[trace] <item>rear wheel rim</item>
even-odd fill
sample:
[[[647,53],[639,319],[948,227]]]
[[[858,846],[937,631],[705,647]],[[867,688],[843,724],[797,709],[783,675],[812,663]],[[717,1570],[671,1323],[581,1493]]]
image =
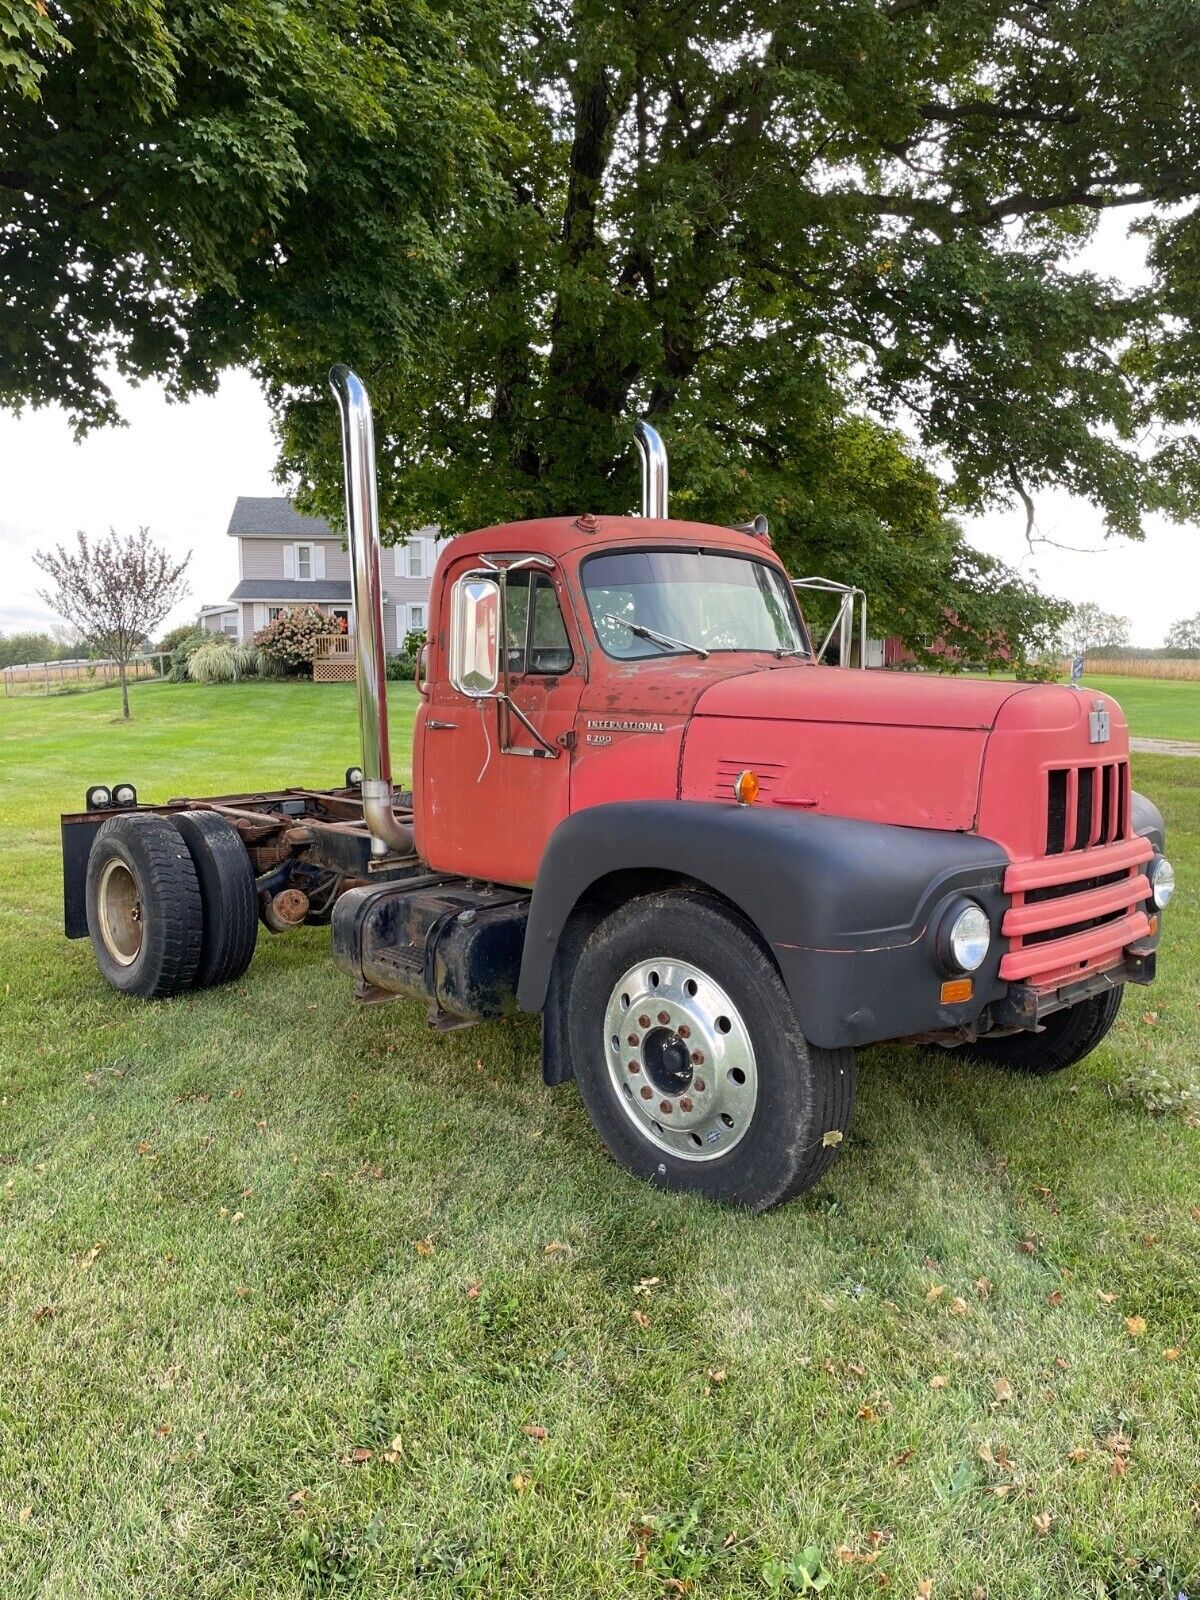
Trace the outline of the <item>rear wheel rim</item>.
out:
[[[98,889],[98,903],[100,934],[107,952],[114,961],[123,966],[130,966],[135,962],[142,948],[144,929],[139,891],[133,874],[123,861],[114,857],[103,868]]]
[[[605,1013],[603,1046],[608,1076],[623,1112],[638,1133],[655,1147],[690,1162],[712,1161],[726,1155],[747,1133],[758,1102],[757,1060],[746,1021],[726,991],[698,965],[665,955],[645,959],[627,970],[613,987]]]

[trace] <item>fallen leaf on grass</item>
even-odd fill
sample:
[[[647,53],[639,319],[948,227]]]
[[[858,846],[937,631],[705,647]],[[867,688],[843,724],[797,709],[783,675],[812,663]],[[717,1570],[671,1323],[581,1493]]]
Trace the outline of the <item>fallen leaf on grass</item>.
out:
[[[633,1288],[634,1295],[649,1295],[653,1288],[657,1287],[661,1282],[660,1278],[655,1276],[641,1279]]]
[[[1180,1347],[1170,1347],[1162,1350],[1162,1355],[1163,1359],[1172,1362],[1178,1359],[1181,1353]]]
[[[434,1255],[434,1247],[431,1235],[414,1242],[414,1248],[419,1257],[430,1257]]]
[[[87,1270],[98,1258],[107,1246],[105,1241],[98,1241],[89,1250],[76,1257],[76,1263],[79,1270]]]
[[[920,1581],[916,1587],[915,1594],[918,1600],[928,1600],[933,1592],[933,1579],[927,1578]]]
[[[712,1384],[717,1385],[724,1383],[727,1377],[727,1373],[725,1369],[709,1368],[707,1374],[708,1381]]]
[[[1004,1377],[999,1377],[993,1383],[993,1392],[997,1401],[1005,1402],[1013,1399],[1013,1390],[1010,1382]]]
[[[935,1375],[929,1381],[929,1388],[936,1390],[945,1390],[948,1386],[948,1378],[943,1375]]]
[[[288,1494],[287,1499],[288,1503],[295,1509],[299,1509],[310,1496],[311,1492],[307,1487],[300,1487]]]
[[[1158,1013],[1153,1011],[1144,1012],[1142,1018],[1144,1023],[1151,1026],[1155,1026],[1159,1020]]]
[[[927,1302],[933,1302],[941,1298],[945,1291],[945,1285],[935,1283],[930,1285],[927,1290],[925,1298]]]
[[[1104,1304],[1111,1304],[1115,1302],[1117,1298],[1116,1294],[1103,1291],[1097,1289],[1096,1294],[1098,1299]]]
[[[234,1295],[240,1299],[244,1299],[252,1292],[249,1286],[242,1284],[234,1286]]]
[[[956,1296],[951,1300],[949,1309],[953,1315],[964,1316],[968,1314],[968,1306],[966,1301],[960,1296]]]
[[[857,1419],[870,1423],[881,1421],[880,1415],[870,1404],[864,1404],[858,1408],[856,1415]]]
[[[532,1482],[531,1478],[522,1473],[518,1473],[513,1476],[511,1482],[512,1486],[519,1496],[523,1496],[531,1486]]]
[[[26,1505],[21,1507],[18,1513],[18,1522],[22,1525],[27,1525],[33,1517],[33,1509],[32,1505]]]
[[[547,1430],[543,1427],[539,1425],[528,1424],[522,1425],[521,1430],[526,1436],[538,1442],[542,1442],[546,1440],[548,1436]]]
[[[1067,1459],[1074,1464],[1080,1464],[1089,1459],[1090,1452],[1086,1448],[1080,1447],[1075,1447],[1067,1452]]]
[[[980,1277],[974,1280],[974,1286],[978,1291],[980,1298],[985,1300],[989,1298],[993,1287],[991,1280],[986,1277]]]
[[[1053,1308],[1057,1308],[1062,1305],[1063,1297],[1061,1290],[1055,1290],[1048,1295],[1046,1303]]]
[[[915,1457],[917,1452],[915,1447],[909,1447],[893,1458],[889,1464],[894,1468],[899,1468],[905,1466]]]
[[[1052,1512],[1047,1511],[1033,1515],[1032,1524],[1035,1533],[1042,1537],[1048,1535],[1053,1525],[1054,1518]]]
[[[56,1305],[47,1303],[36,1309],[33,1314],[33,1320],[35,1324],[40,1324],[61,1314],[61,1308]]]
[[[1032,1236],[1027,1236],[1020,1240],[1018,1246],[1019,1250],[1025,1253],[1031,1254],[1036,1252],[1037,1246],[1036,1240]]]
[[[1109,1470],[1112,1477],[1123,1477],[1128,1473],[1130,1465],[1127,1457],[1123,1456],[1115,1456],[1111,1461]]]
[[[392,1440],[389,1448],[382,1453],[382,1459],[389,1464],[395,1464],[403,1455],[403,1442],[401,1436],[395,1435]]]
[[[467,1287],[465,1291],[466,1298],[471,1301],[477,1300],[480,1296],[481,1286],[478,1280],[472,1280]]]
[[[831,1147],[840,1144],[843,1140],[844,1136],[842,1130],[832,1129],[824,1133],[821,1141],[822,1147]]]
[[[1147,1326],[1146,1320],[1138,1314],[1124,1318],[1126,1328],[1131,1337],[1137,1338],[1146,1332]]]
[[[548,1256],[568,1252],[570,1247],[566,1244],[557,1240],[553,1240],[543,1246],[543,1254]]]
[[[649,1317],[640,1310],[634,1310],[632,1314],[632,1321],[640,1328],[644,1330],[649,1328],[651,1325]]]
[[[359,1446],[352,1449],[346,1457],[347,1463],[359,1465],[367,1463],[373,1458],[374,1452],[370,1448]]]

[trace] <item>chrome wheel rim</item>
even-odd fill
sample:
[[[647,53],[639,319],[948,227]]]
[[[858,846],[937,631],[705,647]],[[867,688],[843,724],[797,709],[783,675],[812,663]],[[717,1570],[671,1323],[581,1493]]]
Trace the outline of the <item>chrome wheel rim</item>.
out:
[[[638,1132],[650,1143],[680,1159],[699,1162],[717,1159],[735,1147],[747,1133],[756,1107],[758,1088],[755,1054],[746,1022],[726,991],[696,964],[658,955],[627,969],[612,990],[605,1014],[603,1046],[607,1070],[619,1105]]]
[[[128,867],[117,857],[105,864],[100,880],[98,894],[99,928],[105,949],[114,961],[124,966],[132,965],[140,952],[143,940],[142,908],[136,882]]]

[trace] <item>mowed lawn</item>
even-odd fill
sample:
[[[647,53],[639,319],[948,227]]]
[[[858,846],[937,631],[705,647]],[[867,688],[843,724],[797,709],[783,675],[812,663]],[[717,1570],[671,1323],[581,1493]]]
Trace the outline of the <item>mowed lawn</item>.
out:
[[[1181,881],[1154,990],[1133,990],[1114,1035],[1086,1065],[1034,1083],[906,1048],[864,1052],[855,1130],[825,1184],[801,1202],[757,1219],[657,1193],[630,1180],[598,1148],[574,1090],[540,1086],[536,1022],[432,1035],[417,1004],[355,1009],[322,930],[262,941],[239,986],[150,1007],[120,999],[99,980],[88,945],[61,939],[56,817],[93,781],[135,780],[146,799],[294,782],[335,783],[358,755],[349,688],[253,685],[137,688],[132,727],[118,723],[113,692],[0,707],[0,1593],[17,1597],[423,1597],[767,1596],[806,1593],[807,1573],[831,1596],[1170,1597],[1200,1591],[1200,976],[1200,761],[1135,757],[1136,782],[1164,806]],[[398,770],[413,699],[394,694]]]
[[[1140,737],[1200,741],[1200,681],[1160,680],[1115,676],[1089,677],[1084,680],[1084,687],[1098,689],[1116,698],[1122,706],[1132,733]]]

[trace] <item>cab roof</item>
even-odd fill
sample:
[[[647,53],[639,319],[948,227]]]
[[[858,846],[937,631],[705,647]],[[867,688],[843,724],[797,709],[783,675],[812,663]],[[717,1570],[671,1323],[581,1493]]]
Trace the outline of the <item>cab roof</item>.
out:
[[[696,546],[758,556],[779,562],[768,540],[727,527],[672,519],[662,520],[634,516],[584,515],[536,519],[500,525],[457,536],[451,541],[446,554],[449,560],[501,552],[542,553],[554,559],[632,544]]]

